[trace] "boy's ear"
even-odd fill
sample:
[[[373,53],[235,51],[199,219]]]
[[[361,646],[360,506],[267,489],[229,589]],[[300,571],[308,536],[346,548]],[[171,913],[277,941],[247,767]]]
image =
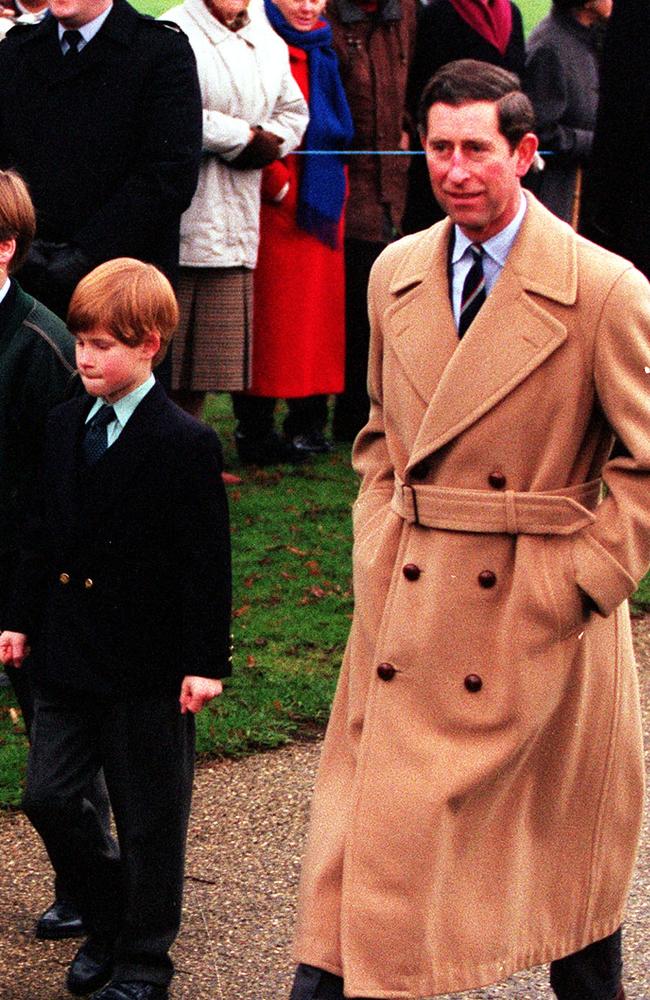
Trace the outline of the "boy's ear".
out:
[[[161,343],[161,338],[159,332],[155,330],[153,330],[147,333],[141,345],[146,357],[153,359],[160,349]]]

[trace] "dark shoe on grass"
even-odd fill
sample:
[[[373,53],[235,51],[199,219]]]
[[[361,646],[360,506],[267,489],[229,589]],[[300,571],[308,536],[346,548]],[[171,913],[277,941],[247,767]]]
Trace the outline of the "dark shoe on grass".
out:
[[[324,454],[332,451],[332,445],[321,431],[311,431],[311,432],[294,436],[292,440],[293,445],[300,451],[304,452],[308,455],[313,454]]]
[[[111,982],[101,990],[93,996],[93,1000],[168,1000],[168,989],[164,986],[143,981],[116,981]]]
[[[54,903],[43,913],[36,923],[35,932],[36,938],[42,940],[59,940],[84,936],[85,932],[82,918],[75,904],[63,899],[55,899]]]
[[[262,466],[289,463],[298,464],[303,462],[309,457],[308,453],[300,450],[291,442],[285,441],[275,431],[260,438],[235,432],[235,443],[241,463]]]
[[[105,942],[90,937],[77,952],[69,968],[66,981],[67,990],[77,996],[82,996],[92,993],[100,988],[110,980],[113,964],[113,957],[112,948]]]

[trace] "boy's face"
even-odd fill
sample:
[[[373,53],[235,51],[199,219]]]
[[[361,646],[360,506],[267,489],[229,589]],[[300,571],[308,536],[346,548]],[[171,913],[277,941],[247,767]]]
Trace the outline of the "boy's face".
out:
[[[94,329],[76,334],[76,363],[86,391],[91,395],[97,397],[102,396],[108,403],[114,403],[141,385],[151,375],[152,359],[159,349],[160,339],[157,333],[149,334],[142,343],[135,345],[128,345],[120,341],[111,333],[101,328]]]

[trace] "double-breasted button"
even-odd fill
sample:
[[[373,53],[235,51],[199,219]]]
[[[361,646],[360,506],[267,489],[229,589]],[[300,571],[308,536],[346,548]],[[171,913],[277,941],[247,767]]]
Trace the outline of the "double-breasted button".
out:
[[[65,572],[61,572],[59,576],[59,582],[63,585],[69,584],[71,578],[69,573]]]
[[[497,581],[497,575],[491,570],[483,570],[478,575],[478,583],[482,588],[487,589],[494,587]]]
[[[94,585],[94,581],[90,578],[86,578],[84,581],[84,588],[88,590],[91,589]]]
[[[403,566],[402,571],[405,578],[410,581],[415,581],[419,578],[421,574],[421,570],[416,564],[412,563],[408,563]]]
[[[500,490],[504,489],[506,485],[506,476],[501,470],[495,470],[490,472],[487,478],[489,485],[495,489]]]
[[[417,481],[425,479],[430,470],[430,466],[428,460],[422,460],[413,467],[410,472],[410,477]]]
[[[382,681],[389,681],[393,679],[396,673],[395,667],[389,663],[381,663],[377,668],[377,674]]]
[[[472,693],[476,693],[481,690],[483,683],[481,677],[476,674],[468,674],[464,680],[464,685],[468,692]]]

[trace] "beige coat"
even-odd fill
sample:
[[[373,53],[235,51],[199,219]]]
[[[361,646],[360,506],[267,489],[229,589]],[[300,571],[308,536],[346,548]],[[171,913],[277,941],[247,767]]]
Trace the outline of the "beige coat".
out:
[[[643,796],[642,739],[637,681],[626,602],[650,561],[650,285],[630,264],[586,242],[530,198],[528,211],[506,266],[474,325],[459,344],[450,309],[446,271],[449,221],[392,245],[380,256],[371,279],[370,419],[355,446],[355,466],[364,478],[355,509],[354,578],[356,609],[319,771],[303,874],[295,958],[344,976],[346,996],[411,999],[486,985],[516,970],[563,956],[613,932],[621,923],[639,835]],[[600,610],[584,618],[578,585]],[[596,507],[601,475],[609,491]],[[613,428],[622,442],[609,459]]]

